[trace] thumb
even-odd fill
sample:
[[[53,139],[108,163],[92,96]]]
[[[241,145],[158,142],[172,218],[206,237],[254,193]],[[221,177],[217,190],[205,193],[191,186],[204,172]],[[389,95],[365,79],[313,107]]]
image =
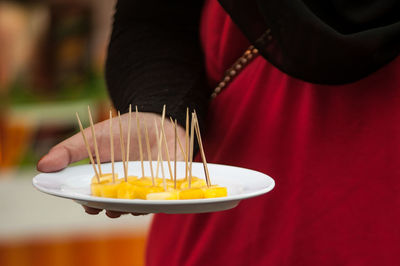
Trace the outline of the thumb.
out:
[[[41,172],[52,172],[61,170],[68,166],[69,164],[83,159],[88,157],[87,151],[84,142],[82,138],[81,133],[78,133],[55,146],[44,156],[41,158],[37,164],[37,170]],[[84,130],[85,134],[89,141],[91,138],[91,134],[89,134],[88,130]]]
[[[68,166],[71,163],[87,158],[88,154],[81,132],[80,132],[58,144],[51,149],[48,154],[42,157],[37,164],[37,170],[41,172],[52,172],[61,170]],[[105,120],[94,125],[97,143],[98,145],[100,158],[101,162],[110,161],[109,132],[109,120]],[[113,125],[115,153],[115,160],[120,160],[121,156],[119,147],[120,143],[119,138],[120,131],[116,118],[113,118]],[[84,129],[84,133],[89,144],[92,155],[95,156],[91,127]],[[127,128],[125,125],[127,115],[125,114],[121,116],[123,127],[123,135],[126,135]]]

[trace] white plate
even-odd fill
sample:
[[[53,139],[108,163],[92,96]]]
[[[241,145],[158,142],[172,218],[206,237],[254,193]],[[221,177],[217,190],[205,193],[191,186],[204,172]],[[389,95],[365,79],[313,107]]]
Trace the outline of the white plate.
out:
[[[90,195],[90,181],[94,174],[93,169],[91,165],[85,165],[70,167],[58,172],[52,173],[42,173],[33,178],[33,184],[39,191],[56,196],[71,199],[81,204],[96,208],[127,212],[146,213],[197,213],[221,211],[236,207],[241,200],[261,195],[268,192],[273,189],[275,183],[273,179],[267,175],[253,170],[225,165],[212,164],[208,164],[211,182],[228,188],[228,196],[220,198],[199,199],[187,200],[153,200],[101,198]],[[129,175],[141,175],[140,162],[129,162]],[[202,163],[193,163],[193,175],[204,179],[204,172]],[[184,177],[185,167],[184,162],[177,162],[177,178]],[[122,162],[115,163],[115,169],[120,178],[123,176],[123,171]],[[103,173],[107,173],[111,172],[111,163],[102,164],[102,169]],[[150,169],[148,163],[145,161],[145,174],[150,176]],[[169,177],[168,164],[164,162],[165,174]]]

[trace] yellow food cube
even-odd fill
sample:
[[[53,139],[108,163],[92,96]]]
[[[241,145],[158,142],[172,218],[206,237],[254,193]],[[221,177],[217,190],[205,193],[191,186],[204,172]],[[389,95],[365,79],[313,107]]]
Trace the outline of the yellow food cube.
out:
[[[157,186],[136,186],[135,188],[134,197],[138,199],[146,199],[147,194],[152,193],[161,192],[165,190],[161,187]]]
[[[96,196],[100,197],[101,196],[101,192],[100,191],[102,186],[110,182],[106,180],[102,181],[101,181],[100,185],[96,180],[96,183],[92,183],[91,186],[91,194],[92,196]]]
[[[147,194],[146,199],[149,200],[177,200],[179,195],[177,191],[164,191],[166,192],[161,192],[151,193]]]
[[[134,184],[138,179],[138,177],[136,176],[127,176],[127,182],[131,184]],[[124,177],[119,179],[118,180],[118,181],[123,182],[125,182],[125,178]]]
[[[153,186],[152,179],[151,177],[142,177],[131,183],[137,186]],[[161,178],[155,178],[155,185],[158,186],[163,186],[163,179]],[[173,186],[173,181],[166,179],[166,182],[167,186]]]
[[[152,180],[152,178],[150,177],[143,177],[136,180],[137,181],[132,182],[133,185],[138,186],[151,186],[153,185]],[[157,182],[156,183],[157,185]]]
[[[101,197],[116,198],[117,198],[118,194],[119,181],[115,183],[107,183],[100,186],[100,193]]]
[[[113,180],[112,173],[106,173],[108,174],[104,174],[99,177],[100,181],[101,184],[103,181],[112,182]],[[98,183],[97,177],[95,175],[93,178],[92,176],[91,183]],[[119,178],[118,177],[118,174],[115,174],[115,179]]]
[[[203,188],[204,196],[204,198],[211,198],[222,197],[226,197],[227,195],[227,189],[226,187],[212,186],[211,187],[207,187]]]
[[[182,183],[186,181],[187,181],[187,180],[183,178],[184,179],[177,179],[176,184],[177,182],[177,188],[180,188]]]
[[[206,186],[206,181],[203,179],[195,178],[197,179],[192,179],[191,184],[191,188],[200,188]],[[180,186],[181,189],[185,189],[189,187],[189,181],[187,180],[188,181],[183,181]]]
[[[198,188],[186,188],[188,189],[184,189],[179,192],[179,199],[199,199],[204,198],[204,193],[202,189]]]
[[[135,189],[134,191],[134,186],[128,182],[121,182],[118,187],[117,192],[117,198],[124,199],[134,199]]]
[[[164,180],[166,181],[166,184],[167,188],[174,188],[174,182],[169,179]],[[163,187],[163,179],[161,178],[157,178],[156,181],[156,185],[159,186]]]

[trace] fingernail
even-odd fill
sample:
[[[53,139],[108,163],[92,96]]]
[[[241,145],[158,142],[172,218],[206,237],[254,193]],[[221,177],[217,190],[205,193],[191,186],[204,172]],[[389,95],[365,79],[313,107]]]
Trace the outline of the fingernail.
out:
[[[100,213],[103,210],[94,208],[88,207],[83,205],[82,207],[83,207],[86,213],[92,215],[96,215]]]
[[[57,147],[50,150],[49,153],[41,158],[37,165],[37,170],[41,172],[53,172],[58,171],[64,168],[68,165],[69,161],[68,153],[65,148],[61,147]]]
[[[110,218],[119,218],[121,215],[122,214],[111,211],[106,211],[106,215]]]
[[[90,210],[86,210],[85,212],[90,215],[97,215],[102,211],[92,210],[94,211]]]
[[[43,167],[42,168],[42,163],[43,159],[49,154],[45,154],[45,155],[41,157],[37,163],[36,167],[37,171],[42,171]]]

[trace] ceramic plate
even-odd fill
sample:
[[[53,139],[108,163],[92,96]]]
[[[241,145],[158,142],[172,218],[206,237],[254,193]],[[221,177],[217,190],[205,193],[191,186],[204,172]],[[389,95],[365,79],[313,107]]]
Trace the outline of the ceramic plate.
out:
[[[233,208],[237,206],[241,200],[262,195],[272,190],[275,184],[273,179],[267,175],[256,171],[238,167],[215,164],[208,164],[211,183],[227,187],[228,191],[228,197],[219,198],[184,200],[153,200],[101,198],[90,195],[90,183],[91,179],[94,175],[93,169],[91,165],[85,165],[69,167],[61,171],[53,173],[42,173],[33,178],[33,185],[40,191],[55,196],[71,199],[81,204],[96,208],[127,212],[146,213],[197,213],[221,211]],[[129,175],[141,175],[140,162],[129,162]],[[193,175],[204,179],[204,171],[202,163],[193,163]],[[177,162],[177,174],[178,178],[184,177],[185,169],[185,162]],[[123,177],[123,170],[122,163],[115,163],[115,170],[119,177]],[[102,169],[103,173],[107,173],[111,172],[111,163],[102,164]],[[148,162],[144,162],[145,174],[150,176],[150,170]],[[165,174],[169,177],[168,164],[164,162]]]

